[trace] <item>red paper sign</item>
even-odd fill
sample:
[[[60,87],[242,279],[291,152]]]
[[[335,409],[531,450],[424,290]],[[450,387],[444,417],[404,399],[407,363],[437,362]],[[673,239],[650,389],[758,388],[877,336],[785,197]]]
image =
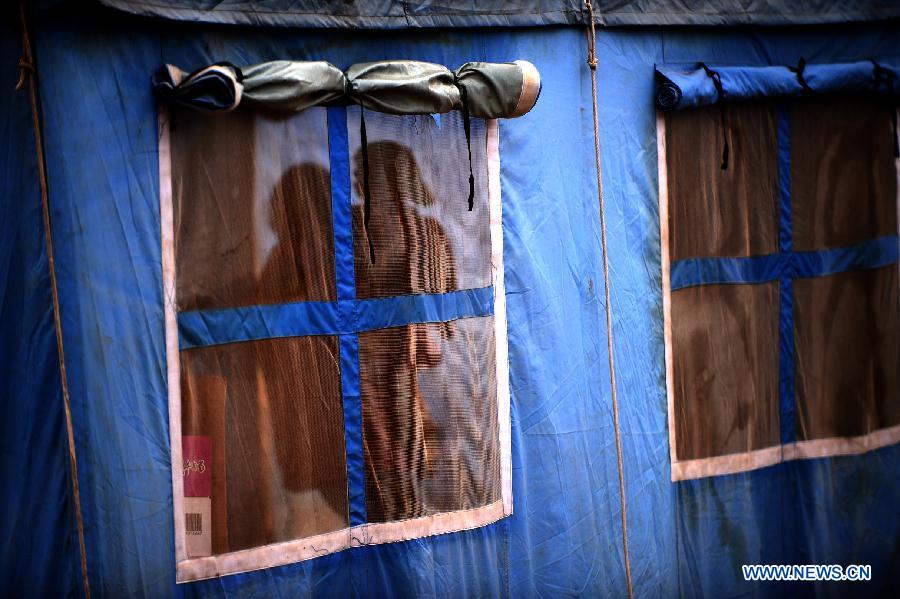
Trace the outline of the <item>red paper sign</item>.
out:
[[[208,436],[198,436],[188,435],[182,437],[182,448],[184,483],[184,497],[211,497],[212,479],[212,439]]]

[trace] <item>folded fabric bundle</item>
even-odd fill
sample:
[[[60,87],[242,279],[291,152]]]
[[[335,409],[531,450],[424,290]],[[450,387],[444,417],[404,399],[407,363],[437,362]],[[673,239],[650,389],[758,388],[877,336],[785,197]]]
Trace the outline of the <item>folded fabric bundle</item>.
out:
[[[541,85],[538,70],[526,60],[504,63],[469,62],[452,71],[441,65],[419,61],[395,60],[356,64],[343,71],[327,62],[278,60],[240,68],[228,63],[216,63],[188,74],[173,65],[165,65],[153,75],[153,86],[160,98],[173,104],[211,112],[232,110],[242,103],[272,110],[295,112],[314,106],[342,104],[357,104],[371,110],[392,114],[432,114],[460,110],[478,118],[514,118],[525,114],[536,104]]]
[[[802,60],[795,66],[725,66],[694,63],[687,65],[660,65],[656,67],[656,105],[663,110],[673,110],[710,105],[722,102],[760,98],[773,98],[812,95],[839,95],[856,94],[879,95],[896,98],[900,93],[900,59],[886,59],[832,64],[807,64]]]

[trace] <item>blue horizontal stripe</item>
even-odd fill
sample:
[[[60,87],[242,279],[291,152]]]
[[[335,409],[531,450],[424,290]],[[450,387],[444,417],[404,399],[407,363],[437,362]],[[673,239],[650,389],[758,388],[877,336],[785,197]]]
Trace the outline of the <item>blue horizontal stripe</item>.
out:
[[[783,271],[785,254],[772,254],[763,256],[745,257],[713,258],[698,258],[675,261],[671,266],[671,290],[693,286],[712,284],[759,283],[778,279]]]
[[[744,284],[761,283],[786,278],[807,278],[823,276],[856,270],[877,268],[900,261],[900,239],[896,234],[845,247],[820,251],[788,252],[750,257],[728,257],[687,259],[673,262],[671,266],[671,289],[675,290],[692,286],[714,284]]]
[[[396,296],[355,302],[355,322],[358,323],[354,330],[359,332],[417,323],[446,321],[475,316],[484,316],[493,314],[493,287],[486,287],[481,289],[458,291],[445,294]]]
[[[438,294],[413,295],[361,300],[344,300],[333,302],[302,302],[272,305],[261,305],[218,310],[204,310],[179,313],[178,318],[180,349],[270,338],[313,335],[342,335],[416,323],[448,321],[468,317],[493,315],[493,286]]]
[[[900,238],[896,235],[879,238],[866,242],[830,251],[810,252],[797,252],[794,256],[794,264],[795,278],[807,278],[817,276],[823,276],[855,270],[877,268],[891,264],[900,260]]]

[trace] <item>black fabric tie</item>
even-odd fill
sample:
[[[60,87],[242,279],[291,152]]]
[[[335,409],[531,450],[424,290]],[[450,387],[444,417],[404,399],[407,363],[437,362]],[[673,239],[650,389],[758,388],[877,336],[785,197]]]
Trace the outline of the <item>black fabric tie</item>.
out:
[[[469,184],[468,207],[468,211],[472,211],[474,205],[475,183],[473,171],[471,145],[471,138],[470,117],[468,105],[467,92],[465,86],[460,85],[459,88],[461,96],[461,107],[463,120],[464,132],[467,146],[469,165]]]
[[[364,108],[360,104],[360,141],[362,158],[363,174],[363,188],[364,196],[363,200],[364,218],[363,227],[368,245],[370,262],[375,263],[375,252],[374,245],[369,230],[369,226],[371,215],[371,194],[369,182],[369,168],[367,136],[364,114]]]
[[[716,90],[717,96],[717,102],[719,105],[720,126],[722,131],[723,144],[722,155],[721,170],[727,170],[729,165],[730,148],[727,133],[727,128],[724,104],[725,97],[725,93],[719,73],[711,69],[704,63],[699,63],[708,77],[712,80]]]
[[[788,69],[795,73],[797,80],[803,91],[803,94],[808,95],[813,93],[812,88],[808,84],[805,79],[804,73],[806,64],[805,58],[800,58],[797,67],[788,67]]]

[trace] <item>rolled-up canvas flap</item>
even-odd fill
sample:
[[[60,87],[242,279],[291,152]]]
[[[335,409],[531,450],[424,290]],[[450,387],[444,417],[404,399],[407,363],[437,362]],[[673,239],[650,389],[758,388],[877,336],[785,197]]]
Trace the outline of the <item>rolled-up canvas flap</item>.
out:
[[[254,65],[240,69],[231,65],[213,65],[187,75],[177,67],[166,65],[153,76],[153,85],[161,99],[183,106],[208,111],[227,111],[236,108],[243,99],[248,105],[276,111],[296,112],[313,106],[353,103],[374,111],[397,115],[438,114],[461,109],[464,95],[470,116],[481,118],[515,118],[525,114],[535,105],[541,88],[540,76],[534,65],[526,61],[503,63],[470,62],[465,64],[454,72],[442,65],[412,60],[393,60],[354,64],[343,72],[329,63],[279,60]]]
[[[496,63],[472,62],[462,65],[456,72],[457,85],[466,89],[470,115],[481,118],[512,118],[521,116],[531,110],[537,100],[541,86],[539,73],[532,63],[525,61],[517,61],[509,63]]]
[[[892,59],[859,61],[851,63],[807,64],[802,60],[794,66],[726,66],[698,63],[683,65],[657,65],[656,70],[656,104],[664,111],[711,105],[721,102],[768,98],[791,97],[807,95],[874,95],[896,98],[900,93],[900,59]]]
[[[295,61],[279,60],[253,65],[242,69],[244,77],[243,84],[243,97],[246,101],[278,110],[294,112],[335,101],[345,94],[346,79],[342,71],[325,61]]]

